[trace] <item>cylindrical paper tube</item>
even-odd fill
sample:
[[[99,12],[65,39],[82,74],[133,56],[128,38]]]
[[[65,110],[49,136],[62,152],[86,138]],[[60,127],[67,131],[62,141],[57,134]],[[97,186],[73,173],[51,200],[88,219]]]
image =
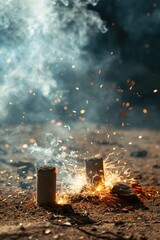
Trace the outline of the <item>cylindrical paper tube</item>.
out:
[[[104,178],[103,160],[100,156],[100,158],[94,157],[92,158],[91,158],[85,161],[86,169],[86,171],[87,181],[92,184],[97,185],[100,183],[101,183]]]
[[[46,166],[42,166],[44,167],[39,167],[37,170],[37,203],[39,206],[46,205],[52,205],[55,203],[56,199],[56,168],[54,167]]]

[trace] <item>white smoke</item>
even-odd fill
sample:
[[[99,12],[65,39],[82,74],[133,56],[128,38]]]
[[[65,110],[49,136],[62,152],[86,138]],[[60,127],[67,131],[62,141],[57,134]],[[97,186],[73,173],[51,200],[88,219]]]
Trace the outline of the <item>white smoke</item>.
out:
[[[60,183],[61,187],[62,185],[66,185],[67,188],[74,189],[81,188],[84,184],[85,182],[84,175],[85,171],[84,166],[80,166],[80,163],[78,163],[77,158],[77,152],[73,151],[71,151],[67,153],[66,148],[67,147],[63,145],[63,141],[59,139],[54,137],[55,136],[51,133],[47,133],[45,137],[45,146],[43,147],[37,145],[36,143],[29,148],[28,152],[30,157],[32,157],[35,161],[36,159],[35,163],[36,167],[43,166],[53,166],[57,168],[58,170],[57,181],[58,179],[58,188]],[[78,181],[78,187],[76,184],[77,184]]]
[[[40,100],[35,96],[38,91],[42,99],[47,99],[47,101],[52,102],[57,88],[57,71],[60,72],[61,67],[67,64],[67,66],[77,65],[81,68],[86,67],[86,63],[81,59],[86,53],[81,49],[87,45],[89,39],[98,31],[107,31],[102,21],[97,13],[87,9],[88,4],[96,5],[98,1],[83,1],[79,0],[73,1],[61,0],[41,0],[37,1],[31,0],[0,0],[0,67],[1,71],[0,82],[0,113],[2,122],[8,115],[8,113],[12,107],[24,112],[26,103],[30,98],[35,102]]]

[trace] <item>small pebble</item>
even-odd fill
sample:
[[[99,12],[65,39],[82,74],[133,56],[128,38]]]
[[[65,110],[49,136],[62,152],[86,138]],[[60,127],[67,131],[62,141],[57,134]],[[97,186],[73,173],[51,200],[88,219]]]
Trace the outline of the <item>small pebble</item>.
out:
[[[122,221],[117,221],[116,223],[115,221],[115,226],[124,225],[126,223]]]
[[[45,235],[47,235],[51,233],[51,230],[50,229],[46,229],[44,232]]]
[[[122,210],[124,213],[128,213],[129,212],[128,209],[124,208]]]
[[[59,237],[59,235],[55,235],[54,237],[53,235],[53,239],[58,239]]]
[[[69,226],[71,226],[71,223],[69,222],[65,222],[64,225]]]

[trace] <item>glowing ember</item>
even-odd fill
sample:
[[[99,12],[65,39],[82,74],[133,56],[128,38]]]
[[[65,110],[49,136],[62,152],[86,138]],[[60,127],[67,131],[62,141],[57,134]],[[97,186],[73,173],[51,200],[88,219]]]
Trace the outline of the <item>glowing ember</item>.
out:
[[[159,91],[156,89],[152,92],[157,93]]]
[[[143,110],[144,115],[145,114],[149,113],[148,112],[148,111],[145,107]]]
[[[69,203],[70,199],[68,198],[70,198],[69,194],[65,193],[66,194],[58,193],[57,195],[56,202],[57,204],[62,205]]]
[[[8,149],[10,147],[9,144],[4,144],[4,148]]]
[[[33,138],[30,138],[29,141],[29,143],[33,144],[34,143],[37,141]]]
[[[54,124],[56,122],[53,118],[50,122],[52,124]]]
[[[81,114],[85,114],[85,110],[83,109],[81,110],[80,111]]]
[[[59,127],[62,126],[62,122],[58,122],[55,124]]]

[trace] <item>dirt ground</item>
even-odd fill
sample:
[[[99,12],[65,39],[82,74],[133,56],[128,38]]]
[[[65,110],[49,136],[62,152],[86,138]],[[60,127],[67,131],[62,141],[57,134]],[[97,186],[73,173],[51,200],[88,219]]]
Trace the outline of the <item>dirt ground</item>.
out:
[[[160,132],[155,130],[137,129],[109,129],[105,126],[101,127],[93,125],[89,126],[77,126],[71,130],[66,130],[62,127],[47,126],[39,125],[26,125],[24,126],[18,126],[8,127],[0,130],[0,162],[1,166],[0,171],[0,239],[31,239],[35,240],[46,239],[130,239],[137,239],[142,240],[149,239],[156,240],[160,239]],[[34,161],[28,154],[28,147],[36,142],[38,145],[43,146],[46,133],[52,133],[65,141],[69,151],[73,150],[78,152],[81,158],[90,156],[94,154],[100,154],[105,158],[112,152],[110,161],[118,159],[126,162],[126,167],[130,168],[131,174],[139,183],[140,191],[136,193],[140,201],[132,201],[122,196],[108,194],[104,200],[89,196],[84,199],[79,196],[72,198],[71,202],[67,204],[44,208],[36,206],[35,199],[36,174]],[[74,138],[67,144],[67,135]]]

